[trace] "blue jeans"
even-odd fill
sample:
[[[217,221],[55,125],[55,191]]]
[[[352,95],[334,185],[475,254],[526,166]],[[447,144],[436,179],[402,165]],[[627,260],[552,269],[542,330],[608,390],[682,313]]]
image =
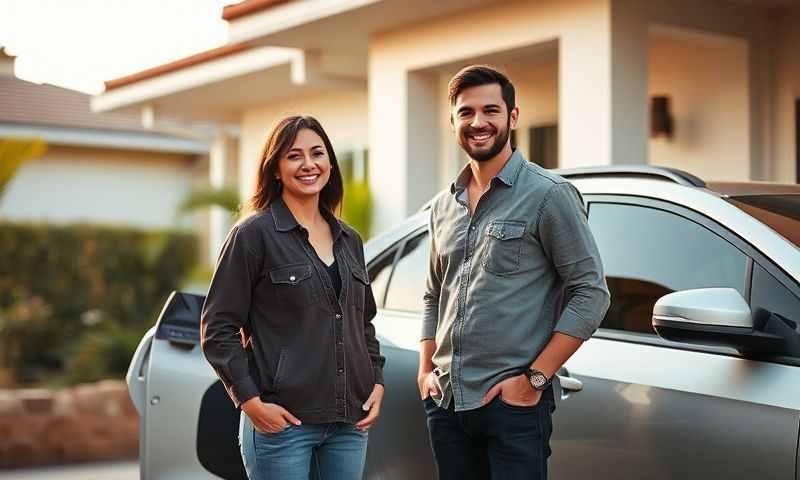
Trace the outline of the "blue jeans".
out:
[[[257,432],[247,415],[242,411],[240,419],[239,438],[245,469],[250,480],[358,480],[362,478],[365,463],[368,433],[357,430],[352,424],[340,423],[291,425],[286,430],[274,434]]]
[[[491,402],[477,409],[459,412],[454,412],[453,399],[448,409],[439,408],[431,398],[424,400],[431,442],[440,480],[547,480],[547,462],[551,452],[549,442],[552,431],[552,414],[555,408],[553,391],[550,387],[544,392],[538,404],[532,407],[519,407],[504,403],[499,395]]]

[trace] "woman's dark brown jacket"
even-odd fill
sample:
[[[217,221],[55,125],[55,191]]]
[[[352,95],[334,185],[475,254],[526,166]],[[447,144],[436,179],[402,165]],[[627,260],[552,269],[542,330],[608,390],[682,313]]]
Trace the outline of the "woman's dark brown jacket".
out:
[[[236,406],[258,395],[264,402],[279,404],[302,421],[309,423],[347,422],[353,424],[366,416],[362,407],[376,384],[383,384],[382,370],[385,359],[381,355],[372,320],[376,313],[376,306],[364,264],[363,245],[358,233],[326,211],[321,212],[329,223],[334,241],[333,252],[340,271],[342,286],[338,300],[324,265],[309,242],[308,233],[297,221],[281,199],[277,199],[270,207],[246,219],[232,229],[222,249],[203,309],[201,321],[202,348],[205,356],[222,381]]]

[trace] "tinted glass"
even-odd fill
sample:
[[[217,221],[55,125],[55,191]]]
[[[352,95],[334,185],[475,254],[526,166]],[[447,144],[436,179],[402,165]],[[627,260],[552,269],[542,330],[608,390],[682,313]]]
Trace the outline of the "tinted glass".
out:
[[[800,299],[761,266],[754,264],[751,298],[751,306],[758,328],[785,338],[784,351],[775,353],[795,357],[800,357]]]
[[[397,262],[386,295],[385,308],[390,309],[411,312],[421,312],[423,297],[425,290],[428,270],[429,256],[429,242],[427,233],[418,236],[406,243],[400,258]]]
[[[651,323],[653,306],[661,296],[680,290],[716,287],[733,287],[743,294],[746,268],[746,256],[724,239],[702,226],[678,215],[661,210],[633,205],[592,203],[590,207],[589,222],[600,251],[612,300],[611,306],[602,325],[606,328],[654,334]]]
[[[369,269],[369,276],[377,307],[382,308],[385,292],[391,273],[394,257],[395,259],[396,248],[393,247],[391,250],[380,256],[378,260],[370,264]]]

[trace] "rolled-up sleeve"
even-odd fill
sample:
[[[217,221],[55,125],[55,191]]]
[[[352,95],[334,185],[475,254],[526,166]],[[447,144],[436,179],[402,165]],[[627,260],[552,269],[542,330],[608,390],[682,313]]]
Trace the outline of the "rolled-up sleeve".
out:
[[[250,374],[248,356],[242,343],[242,328],[249,330],[249,314],[253,287],[257,280],[261,270],[261,257],[253,247],[259,243],[248,238],[253,236],[253,232],[246,232],[238,224],[230,232],[222,248],[214,275],[203,308],[201,319],[201,345],[205,357],[219,377],[237,408],[245,401],[260,394],[259,388]]]
[[[588,224],[587,215],[580,194],[574,186],[568,183],[559,183],[551,187],[542,205],[538,227],[538,233],[544,250],[555,267],[564,286],[565,306],[553,330],[587,341],[600,325],[610,304],[610,298],[598,249]]]
[[[430,253],[429,260],[429,269],[426,282],[426,288],[423,298],[423,310],[422,329],[420,339],[422,340],[435,339],[439,317],[439,302],[442,282],[435,239],[434,225],[433,221],[434,217],[434,210],[432,207],[429,222]]]

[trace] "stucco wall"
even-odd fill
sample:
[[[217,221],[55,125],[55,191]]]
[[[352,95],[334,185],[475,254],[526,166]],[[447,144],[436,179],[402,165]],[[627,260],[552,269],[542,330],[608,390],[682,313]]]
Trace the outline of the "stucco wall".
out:
[[[44,221],[58,223],[83,222],[126,225],[148,228],[191,227],[190,218],[178,223],[177,210],[180,203],[191,189],[195,173],[191,157],[149,152],[139,152],[54,146],[50,145],[44,156],[24,164],[9,184],[0,203],[0,218],[18,221]]]
[[[673,139],[650,139],[649,144],[649,163],[683,169],[708,180],[748,180],[750,176],[750,120],[748,90],[748,45],[745,40],[732,37],[689,32],[656,30],[650,37],[649,52],[649,95],[669,95],[674,127]]]
[[[776,63],[774,109],[774,120],[775,130],[772,139],[774,147],[774,163],[769,170],[773,180],[790,183],[795,183],[797,179],[796,165],[795,100],[800,98],[800,56],[797,51],[800,44],[800,8],[783,15],[776,19],[777,30],[775,55]]]
[[[566,166],[610,163],[611,151],[611,79],[609,2],[605,0],[548,0],[538,2],[520,1],[504,3],[501,8],[493,6],[456,13],[444,20],[435,19],[377,35],[371,38],[369,52],[369,101],[370,143],[374,156],[382,160],[370,172],[371,185],[386,194],[377,200],[376,231],[388,228],[424,203],[445,180],[432,181],[425,191],[414,184],[419,174],[406,160],[416,150],[436,151],[438,141],[423,147],[418,141],[420,127],[409,114],[417,109],[412,104],[415,98],[433,96],[428,92],[419,92],[427,86],[408,81],[410,73],[470,61],[490,60],[493,54],[558,42],[559,54],[558,68],[561,141],[560,148],[562,163]]]
[[[257,169],[260,155],[269,132],[283,116],[298,114],[311,115],[318,119],[330,137],[335,150],[346,151],[356,147],[364,148],[367,144],[367,99],[366,90],[346,90],[336,92],[324,93],[291,99],[265,106],[255,106],[243,113],[239,156],[240,160],[239,176],[242,198],[246,200],[254,190]]]

